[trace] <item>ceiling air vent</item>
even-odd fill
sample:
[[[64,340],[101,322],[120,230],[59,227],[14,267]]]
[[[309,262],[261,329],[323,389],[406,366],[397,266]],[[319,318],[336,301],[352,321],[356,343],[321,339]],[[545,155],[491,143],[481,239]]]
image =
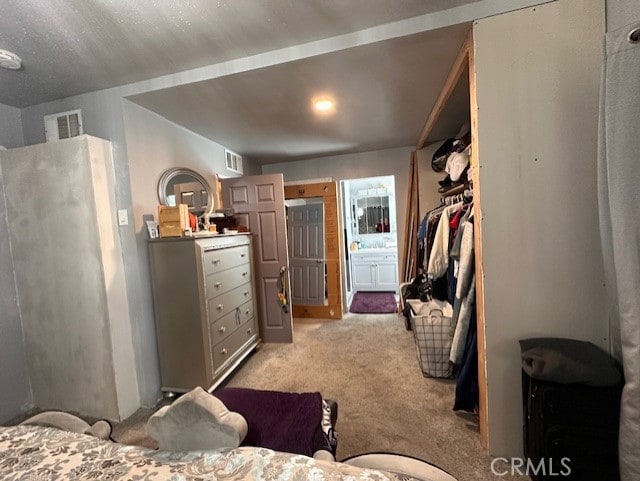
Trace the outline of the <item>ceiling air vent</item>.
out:
[[[226,167],[227,169],[241,174],[243,173],[242,164],[242,157],[234,152],[225,149]]]
[[[83,134],[81,110],[74,110],[66,112],[49,115],[44,117],[45,131],[46,141],[51,141],[75,137]]]

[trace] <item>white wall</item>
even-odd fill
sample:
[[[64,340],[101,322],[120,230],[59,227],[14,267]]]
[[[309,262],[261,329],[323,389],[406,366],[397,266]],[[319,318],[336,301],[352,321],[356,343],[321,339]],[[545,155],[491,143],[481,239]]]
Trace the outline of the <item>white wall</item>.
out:
[[[116,420],[131,415],[140,405],[133,361],[133,351],[125,292],[122,258],[116,230],[111,153],[107,142],[82,136],[78,138],[9,150],[2,156],[2,170],[10,181],[5,183],[6,204],[20,313],[22,321],[34,404],[42,409],[57,409]],[[51,185],[59,186],[59,192],[51,192]],[[114,332],[123,338],[113,337]]]
[[[606,0],[607,26],[607,31],[611,31],[616,30],[632,23],[640,21],[640,1],[636,0]]]
[[[22,326],[18,305],[13,262],[7,218],[3,175],[1,165],[7,153],[0,151],[0,367],[0,419],[0,424],[10,420],[32,407],[32,398],[27,367],[27,359]]]
[[[0,146],[4,146],[6,148],[12,148],[24,146],[24,141],[22,127],[22,118],[20,109],[2,104],[0,104]]]
[[[475,27],[475,44],[477,83],[480,171],[485,289],[486,347],[488,382],[489,446],[490,454],[508,457],[522,455],[522,417],[519,339],[550,336],[588,340],[605,349],[608,345],[607,315],[598,220],[596,171],[601,45],[604,28],[604,4],[602,0],[560,0],[553,3],[478,21]]]
[[[262,174],[283,173],[285,182],[327,177],[332,177],[336,181],[360,178],[390,175],[395,175],[395,193],[398,236],[399,265],[401,261],[401,255],[405,240],[406,206],[408,187],[410,155],[413,149],[412,147],[397,148],[354,154],[349,154],[273,164],[262,165]]]

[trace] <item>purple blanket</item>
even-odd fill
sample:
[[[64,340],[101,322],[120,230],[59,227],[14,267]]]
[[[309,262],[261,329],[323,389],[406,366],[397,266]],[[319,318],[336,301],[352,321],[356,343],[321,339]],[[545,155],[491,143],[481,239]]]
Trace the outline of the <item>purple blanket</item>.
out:
[[[241,388],[222,388],[212,393],[226,405],[229,410],[237,412],[245,418],[248,424],[248,434],[241,445],[262,447],[285,452],[312,456],[316,449],[315,441],[317,432],[320,428],[322,419],[322,398],[320,393],[290,393],[271,391],[265,391]]]

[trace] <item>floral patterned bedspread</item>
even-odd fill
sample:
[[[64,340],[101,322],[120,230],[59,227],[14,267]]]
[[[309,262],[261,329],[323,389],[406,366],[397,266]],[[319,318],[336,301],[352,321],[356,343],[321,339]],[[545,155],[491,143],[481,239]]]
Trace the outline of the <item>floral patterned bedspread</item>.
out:
[[[29,480],[102,480],[171,481],[246,480],[277,481],[286,480],[305,481],[309,480],[320,481],[346,480],[351,481],[396,481],[408,479],[405,477],[373,470],[366,470],[338,463],[316,460],[303,456],[277,452],[262,448],[244,447],[233,449],[179,453],[160,452],[136,446],[129,446],[102,440],[81,434],[34,426],[0,427],[0,479],[8,481]]]

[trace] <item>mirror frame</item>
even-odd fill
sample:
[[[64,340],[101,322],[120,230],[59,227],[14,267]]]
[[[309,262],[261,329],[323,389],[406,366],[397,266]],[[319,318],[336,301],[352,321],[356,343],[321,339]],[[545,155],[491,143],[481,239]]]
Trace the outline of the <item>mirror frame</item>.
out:
[[[201,183],[208,193],[208,201],[206,209],[199,217],[209,218],[214,210],[215,204],[214,193],[208,181],[200,174],[192,169],[181,167],[166,169],[160,177],[157,184],[157,193],[158,199],[161,205],[168,205],[166,189],[172,179],[180,175],[188,175],[194,177],[197,181]]]

